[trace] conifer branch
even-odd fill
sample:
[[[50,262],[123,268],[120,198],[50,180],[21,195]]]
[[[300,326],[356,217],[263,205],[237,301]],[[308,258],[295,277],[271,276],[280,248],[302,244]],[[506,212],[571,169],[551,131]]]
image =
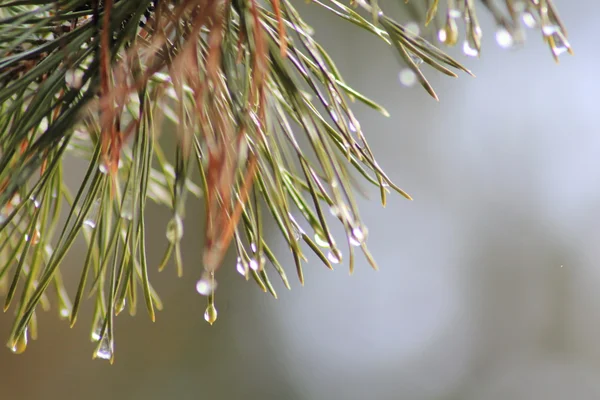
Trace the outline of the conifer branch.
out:
[[[127,308],[132,316],[142,302],[152,320],[163,305],[149,280],[145,241],[145,212],[147,200],[170,207],[173,215],[166,228],[166,250],[158,269],[163,270],[172,258],[179,276],[184,271],[181,250],[187,196],[202,198],[206,209],[203,262],[204,271],[195,288],[208,299],[205,318],[211,325],[217,318],[215,299],[217,277],[225,253],[231,245],[237,253],[237,271],[277,298],[271,279],[276,274],[289,289],[289,279],[264,235],[263,221],[272,218],[292,253],[298,278],[303,284],[302,262],[311,251],[329,268],[342,261],[342,249],[329,227],[329,213],[344,226],[350,272],[353,268],[354,250],[360,249],[375,269],[376,265],[366,245],[367,233],[354,198],[355,172],[379,189],[383,205],[390,190],[411,197],[392,182],[377,162],[349,103],[358,101],[387,116],[385,108],[350,87],[289,0],[223,0],[56,0],[0,0],[0,292],[5,295],[4,310],[12,309],[16,317],[7,345],[17,353],[25,351],[28,339],[37,337],[37,312],[50,308],[50,297],[56,298],[59,316],[75,325],[82,300],[92,298],[95,305],[91,337],[96,343],[95,357],[114,360],[114,317]],[[504,48],[522,43],[525,27],[538,27],[555,58],[570,49],[565,28],[550,0],[506,1],[502,8],[492,1],[448,0],[445,8],[441,1],[409,2],[417,16],[446,46],[458,43],[461,29],[465,31],[463,50],[468,55],[480,55],[482,31],[476,15],[482,8],[492,13],[498,26],[496,37]],[[414,30],[395,21],[386,14],[382,2],[358,0],[349,5],[337,0],[312,0],[313,4],[373,34],[396,50],[405,68],[405,83],[417,80],[432,97],[438,97],[422,70],[424,64],[451,77],[471,72]],[[88,247],[75,293],[63,286],[60,265],[77,237],[83,236]],[[80,186],[71,189],[64,182],[65,157],[69,153],[89,162]],[[164,135],[177,141],[175,155],[165,154],[161,146]],[[60,221],[66,206],[66,223]],[[309,146],[300,145],[302,134]]]

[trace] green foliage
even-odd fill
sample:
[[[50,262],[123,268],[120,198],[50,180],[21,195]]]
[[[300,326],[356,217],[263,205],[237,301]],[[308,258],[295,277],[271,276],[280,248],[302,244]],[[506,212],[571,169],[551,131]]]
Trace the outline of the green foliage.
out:
[[[183,273],[181,246],[186,196],[203,197],[207,218],[204,249],[204,272],[196,287],[207,299],[206,320],[212,324],[218,315],[215,306],[216,275],[226,249],[232,244],[238,255],[237,271],[276,297],[269,275],[277,275],[288,288],[289,280],[263,233],[264,218],[273,219],[293,256],[299,281],[303,282],[302,264],[307,251],[314,252],[327,268],[342,261],[342,252],[328,225],[328,214],[333,214],[345,229],[349,268],[353,270],[354,250],[359,248],[376,268],[366,244],[367,233],[354,200],[354,172],[379,189],[383,205],[390,189],[410,199],[380,168],[349,105],[360,102],[387,116],[387,110],[350,87],[289,0],[188,0],[168,1],[0,0],[0,289],[5,296],[4,310],[14,307],[15,321],[7,346],[20,353],[37,331],[37,311],[50,308],[50,297],[57,298],[59,316],[75,323],[83,298],[93,298],[95,308],[91,336],[97,342],[95,356],[113,361],[114,317],[127,308],[132,316],[141,301],[152,319],[162,303],[149,281],[145,242],[145,211],[147,199],[171,208],[173,217],[166,228],[166,252],[158,268],[162,269],[173,259],[179,275]],[[320,7],[378,37],[397,51],[409,77],[419,82],[432,97],[438,97],[422,70],[424,64],[451,77],[468,70],[425,38],[432,34],[448,46],[458,43],[460,24],[465,26],[464,52],[469,56],[481,53],[481,33],[474,0],[439,2],[410,2],[404,11],[428,25],[422,36],[390,18],[376,0],[357,0],[348,5],[336,0],[313,0],[312,6]],[[492,1],[480,1],[496,20],[498,44],[506,47],[519,44],[524,38],[523,25],[539,27],[555,58],[570,49],[563,26],[549,0],[507,0],[502,8]],[[62,283],[60,265],[78,236],[85,238],[87,249],[77,290],[70,296]],[[73,154],[89,163],[84,178],[74,191],[63,180],[66,154]],[[175,126],[176,154],[164,154],[159,136],[166,122]]]

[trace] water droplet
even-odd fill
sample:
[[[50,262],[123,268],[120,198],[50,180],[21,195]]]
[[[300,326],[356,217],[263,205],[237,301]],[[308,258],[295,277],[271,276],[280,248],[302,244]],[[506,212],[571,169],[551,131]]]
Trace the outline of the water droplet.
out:
[[[103,174],[108,174],[108,169],[105,163],[103,162],[101,162],[99,166],[99,171]]]
[[[196,288],[197,292],[202,295],[206,296],[212,294],[216,288],[216,282],[214,279],[214,277],[208,274],[205,274],[198,282],[197,280]]]
[[[542,26],[542,31],[545,37],[546,36],[550,36],[560,31],[560,29],[558,26],[554,25],[546,25]]]
[[[470,45],[469,41],[465,40],[463,44],[463,53],[468,56],[475,57],[479,55],[479,51],[475,48]]]
[[[40,233],[39,229],[36,229],[33,233],[31,240],[31,241],[31,245],[36,245],[39,243],[40,239]],[[29,235],[27,234],[25,234],[25,240],[28,241],[30,240]]]
[[[453,19],[457,19],[461,17],[462,16],[462,12],[458,9],[454,8],[450,8],[449,10],[448,8],[448,17]]]
[[[495,37],[497,42],[500,47],[504,48],[508,48],[512,47],[514,42],[513,35],[504,27],[500,27],[496,32]]]
[[[399,80],[402,85],[408,87],[412,86],[416,83],[417,79],[417,77],[415,73],[409,68],[405,68],[400,71],[399,76]]]
[[[13,353],[18,354],[19,354],[23,353],[26,349],[28,341],[28,328],[26,327],[21,335],[19,336],[11,349]]]
[[[257,247],[255,243],[251,243],[250,246],[252,251],[255,252],[257,251]]]
[[[40,206],[40,202],[32,195],[31,194],[30,199],[33,203],[35,208],[39,208]]]
[[[98,199],[94,201],[94,202],[91,206],[86,217],[86,218],[83,223],[86,226],[92,229],[96,227],[96,221],[98,213],[100,208],[100,203],[101,205],[100,199]]]
[[[327,253],[327,258],[331,263],[336,264],[340,263],[341,261],[341,253],[340,251],[336,249],[333,249]]]
[[[409,54],[409,55],[411,59],[417,66],[422,64],[424,62],[422,58],[418,56],[413,54]]]
[[[91,336],[91,340],[95,342],[99,341],[101,339],[102,331],[102,325],[99,320],[97,324],[96,323],[96,328],[92,331]]]
[[[121,218],[128,220],[133,220],[133,205],[134,201],[133,186],[131,183],[125,193],[122,203],[120,212]]]
[[[330,213],[335,217],[339,217],[341,214],[340,210],[338,206],[333,205],[333,206],[330,207]]]
[[[253,258],[249,260],[249,266],[252,270],[257,271],[259,270],[260,266],[257,260]]]
[[[320,235],[321,234],[315,233],[314,237],[314,241],[318,246],[326,248],[329,248],[330,246],[329,242],[323,237]]]
[[[446,43],[447,37],[447,33],[445,29],[440,29],[438,32],[438,40],[443,43]]]
[[[61,307],[60,311],[59,309],[59,314],[61,318],[65,319],[70,317],[70,311],[69,309],[65,307]]]
[[[552,35],[552,45],[551,49],[555,57],[557,57],[566,52],[570,50],[570,45],[562,33],[558,32]]]
[[[331,111],[330,114],[333,121],[337,123],[338,121],[339,123],[339,118],[337,113],[335,111]]]
[[[412,21],[408,23],[404,26],[404,27],[407,33],[412,36],[418,36],[420,33],[420,27],[416,22]]]
[[[217,311],[214,305],[215,304],[209,304],[206,309],[204,315],[204,319],[211,325],[216,321],[217,317]]]
[[[73,89],[77,89],[81,88],[84,72],[78,69],[70,69],[66,71],[65,76],[65,81],[67,86]]]
[[[113,352],[113,344],[111,340],[110,341],[108,335],[106,335],[99,340],[101,340],[99,345],[94,355],[94,358],[98,358],[106,360],[110,360],[112,358]]]
[[[367,231],[366,227],[362,226],[356,226],[358,227],[354,227],[350,233],[349,238],[349,242],[354,246],[359,246],[363,244],[366,238],[367,232]]]
[[[178,243],[181,239],[183,235],[183,223],[181,218],[176,214],[169,222],[167,225],[166,236],[169,242],[173,244]]]
[[[537,22],[535,18],[532,13],[526,12],[522,14],[521,18],[525,26],[529,28],[534,28],[537,26]]]
[[[236,264],[236,268],[237,272],[244,276],[247,276],[247,266],[242,262],[241,257],[238,257],[237,260]]]

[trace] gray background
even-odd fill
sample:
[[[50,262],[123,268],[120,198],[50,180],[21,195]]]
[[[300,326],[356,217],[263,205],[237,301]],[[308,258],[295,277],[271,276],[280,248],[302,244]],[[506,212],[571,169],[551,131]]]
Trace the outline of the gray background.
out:
[[[377,203],[376,191],[371,192],[374,201],[361,200],[362,213],[370,228],[369,245],[382,270],[374,273],[361,258],[352,278],[342,264],[332,273],[314,261],[305,267],[306,284],[303,288],[293,279],[290,293],[278,286],[280,299],[276,301],[239,277],[230,256],[221,272],[217,300],[219,319],[212,328],[203,319],[205,301],[193,288],[200,274],[201,208],[198,202],[191,207],[186,220],[184,279],[177,279],[173,268],[152,275],[166,306],[153,325],[141,311],[137,317],[120,316],[117,320],[116,364],[90,360],[94,346],[88,340],[89,308],[72,330],[53,313],[40,315],[40,339],[19,357],[0,347],[0,397],[4,399],[199,399],[460,399],[464,400],[545,399],[600,399],[600,186],[598,114],[598,21],[600,2],[556,0],[577,56],[564,56],[556,67],[537,32],[530,32],[525,49],[510,52],[496,47],[489,19],[481,13],[484,26],[484,51],[479,61],[454,54],[478,75],[475,79],[464,75],[455,80],[427,71],[442,101],[436,104],[420,87],[404,88],[397,81],[399,66],[391,48],[313,5],[301,6],[317,37],[339,65],[347,81],[385,106],[393,116],[389,120],[361,106],[354,108],[382,167],[415,199],[412,203],[392,195],[385,211]],[[163,249],[167,214],[153,207],[149,225],[150,255],[155,261]],[[73,285],[82,262],[82,251],[74,252],[63,270]],[[0,315],[0,336],[7,339],[12,315]]]

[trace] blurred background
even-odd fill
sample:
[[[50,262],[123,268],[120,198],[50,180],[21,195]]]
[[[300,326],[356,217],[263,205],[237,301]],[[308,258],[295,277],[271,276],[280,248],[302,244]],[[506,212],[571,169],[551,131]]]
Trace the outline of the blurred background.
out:
[[[152,324],[142,309],[135,318],[124,315],[116,319],[116,364],[90,359],[95,346],[89,341],[90,303],[73,330],[53,312],[40,315],[40,337],[19,357],[0,346],[0,398],[5,399],[332,399],[481,400],[561,399],[600,400],[600,145],[598,94],[600,90],[598,31],[599,2],[555,0],[577,56],[563,56],[556,66],[537,32],[531,31],[524,49],[506,51],[495,44],[493,24],[484,11],[480,12],[484,31],[482,59],[466,58],[456,49],[448,50],[478,76],[452,79],[427,71],[441,101],[437,104],[420,87],[404,88],[397,79],[400,68],[393,50],[375,38],[311,4],[298,5],[349,83],[387,108],[393,116],[387,119],[360,105],[354,108],[378,160],[391,177],[414,197],[413,203],[392,195],[385,210],[378,203],[376,191],[361,201],[362,216],[370,228],[369,245],[381,268],[375,273],[360,256],[353,277],[342,264],[333,273],[314,261],[305,266],[305,287],[293,280],[291,292],[278,285],[278,301],[238,275],[231,256],[220,271],[217,298],[219,318],[212,328],[204,320],[205,299],[194,291],[201,272],[201,204],[193,204],[186,218],[184,242],[185,276],[178,280],[173,267],[152,276],[166,307]],[[147,227],[150,257],[157,262],[165,247],[166,210],[154,207]],[[62,271],[73,284],[78,277],[84,252],[73,252]],[[12,314],[0,315],[0,337],[8,338]],[[274,230],[273,241],[285,252]],[[280,259],[293,272],[291,259]]]

